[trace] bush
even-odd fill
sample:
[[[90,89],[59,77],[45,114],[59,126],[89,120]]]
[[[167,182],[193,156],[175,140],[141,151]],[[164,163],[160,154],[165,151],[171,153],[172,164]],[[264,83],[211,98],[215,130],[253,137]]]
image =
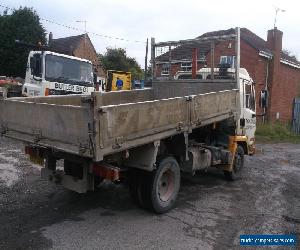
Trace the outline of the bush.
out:
[[[261,124],[257,124],[256,135],[256,140],[260,141],[281,142],[287,142],[300,143],[300,135],[298,135],[292,132],[291,127],[290,125],[277,122],[272,124],[271,123]]]

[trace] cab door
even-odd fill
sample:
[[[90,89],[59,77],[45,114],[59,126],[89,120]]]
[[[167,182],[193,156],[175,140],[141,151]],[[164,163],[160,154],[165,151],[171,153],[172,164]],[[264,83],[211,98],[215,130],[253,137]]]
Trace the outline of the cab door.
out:
[[[247,140],[248,146],[249,146],[253,145],[255,140],[256,122],[256,110],[255,93],[255,89],[253,84],[252,81],[250,81],[243,79],[242,82],[242,88],[241,99],[242,97],[241,104],[241,118],[244,118],[245,123],[245,127],[239,129],[242,130],[242,134],[247,136]]]
[[[42,80],[43,78],[43,58],[41,53],[38,52],[30,55],[26,71],[26,75],[25,82],[22,89],[22,94],[25,96],[44,96],[45,92]]]

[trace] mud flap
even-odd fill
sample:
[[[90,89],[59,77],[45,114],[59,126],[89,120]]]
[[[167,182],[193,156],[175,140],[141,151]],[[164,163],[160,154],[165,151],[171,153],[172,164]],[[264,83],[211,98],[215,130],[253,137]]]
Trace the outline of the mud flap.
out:
[[[41,171],[41,177],[46,180],[47,180],[56,184],[60,184],[64,187],[70,190],[74,191],[78,193],[85,193],[89,190],[94,190],[93,180],[93,176],[88,173],[88,168],[84,166],[83,173],[83,178],[81,179],[68,175],[67,175],[62,171],[56,170],[54,171],[50,169],[46,168],[42,168]]]
[[[223,170],[226,171],[232,172],[233,170],[234,163],[235,157],[233,156],[235,156],[238,145],[237,143],[236,136],[229,136],[229,144],[228,149],[231,153],[233,157],[232,158],[230,164],[224,166]]]

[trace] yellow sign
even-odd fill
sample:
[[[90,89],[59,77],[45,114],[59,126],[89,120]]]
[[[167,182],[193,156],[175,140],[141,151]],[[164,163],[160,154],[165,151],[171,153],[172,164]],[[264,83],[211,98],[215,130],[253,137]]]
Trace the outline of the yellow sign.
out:
[[[131,88],[131,73],[129,72],[124,72],[118,71],[116,72],[112,72],[112,83],[111,90],[114,91],[118,90],[117,85],[117,80],[119,79],[123,81],[123,87],[120,89],[125,90],[130,90]]]

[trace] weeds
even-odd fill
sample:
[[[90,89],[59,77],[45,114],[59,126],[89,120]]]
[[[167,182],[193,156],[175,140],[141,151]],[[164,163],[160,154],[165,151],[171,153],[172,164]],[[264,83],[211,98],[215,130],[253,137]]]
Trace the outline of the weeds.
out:
[[[260,142],[285,142],[300,143],[300,135],[293,133],[291,129],[291,126],[287,124],[278,123],[274,123],[272,124],[268,123],[266,124],[257,124],[256,135],[256,140]]]

